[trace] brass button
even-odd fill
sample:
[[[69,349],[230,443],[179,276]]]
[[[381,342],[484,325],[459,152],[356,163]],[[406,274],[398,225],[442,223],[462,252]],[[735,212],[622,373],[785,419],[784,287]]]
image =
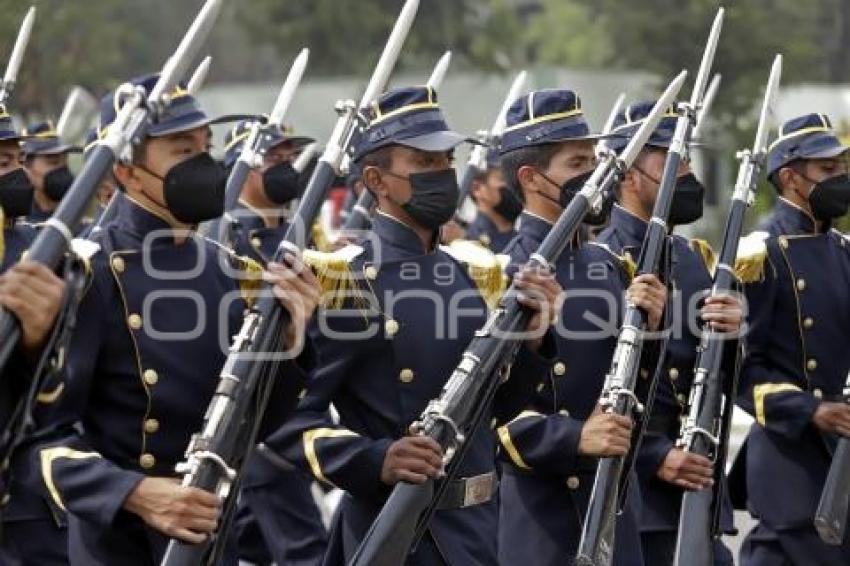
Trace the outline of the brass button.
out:
[[[367,279],[371,280],[375,280],[377,277],[378,271],[375,267],[370,265],[370,266],[365,267],[364,272]]]
[[[798,278],[796,282],[796,286],[799,292],[800,291],[804,291],[806,288],[806,283],[805,279],[801,278]]]
[[[785,236],[781,236],[777,239],[779,244],[783,249],[787,249],[789,244],[788,245],[788,240]]]
[[[679,376],[679,371],[676,367],[671,367],[669,370],[669,375],[670,379],[675,380],[677,380]]]
[[[388,337],[391,337],[398,333],[399,329],[399,324],[396,320],[392,319],[388,319],[385,323],[385,332]]]
[[[483,245],[488,246],[491,244],[491,238],[486,234],[482,234],[479,239],[479,240]]]
[[[256,248],[260,248],[262,243],[261,239],[259,237],[255,237],[251,239],[251,244]]]
[[[566,366],[563,362],[559,361],[554,364],[553,369],[554,374],[558,376],[562,376],[565,374],[566,370]]]
[[[144,371],[143,375],[143,379],[146,384],[150,386],[155,385],[158,381],[158,375],[156,371],[152,369],[149,369]]]
[[[403,383],[408,383],[412,382],[414,378],[414,371],[408,368],[403,368],[400,373],[399,378]]]
[[[497,417],[496,419],[495,417],[491,419],[490,424],[490,428],[494,430],[497,428],[498,422]]]
[[[0,500],[0,506],[1,506],[5,507],[10,501],[10,497],[11,499],[10,492],[9,494],[8,492],[4,494]]]
[[[142,325],[142,319],[140,315],[134,313],[129,315],[127,320],[128,324],[131,329],[136,330],[140,329]]]
[[[812,317],[805,317],[803,321],[803,328],[808,330],[812,328],[814,324],[814,321]]]
[[[567,480],[567,486],[570,490],[574,490],[578,489],[580,485],[580,481],[578,477],[574,476],[570,476]]]
[[[565,416],[565,417],[569,417],[570,416],[568,410],[564,409],[560,409],[562,410],[559,410],[559,414]]]
[[[821,389],[817,388],[813,390],[813,394],[815,398],[820,399],[824,398],[823,397],[823,392]]]
[[[685,395],[686,394],[681,393],[677,395],[677,398],[678,402],[683,404],[685,403],[687,399]]]
[[[536,387],[536,389],[537,393],[541,393],[545,388],[545,383],[541,382]]]
[[[150,469],[154,466],[156,462],[155,458],[152,454],[146,453],[140,456],[139,460],[140,466],[144,469]]]
[[[640,370],[640,374],[641,378],[646,379],[650,378],[649,377],[649,370],[644,368]]]
[[[813,371],[817,369],[818,365],[817,360],[813,358],[811,358],[807,361],[806,366],[809,371]]]
[[[154,419],[147,419],[144,424],[144,429],[147,434],[152,434],[156,433],[159,429],[159,424],[158,420]]]
[[[125,263],[123,258],[119,256],[114,256],[111,261],[111,265],[116,273],[123,273],[125,269]]]

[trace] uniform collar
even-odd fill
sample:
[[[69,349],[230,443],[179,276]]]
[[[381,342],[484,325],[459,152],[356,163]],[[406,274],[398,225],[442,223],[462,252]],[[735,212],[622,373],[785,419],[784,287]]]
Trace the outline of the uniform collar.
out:
[[[145,205],[134,199],[125,193],[125,198],[119,200],[118,218],[120,227],[136,235],[139,239],[143,239],[152,232],[158,230],[170,230],[174,228],[170,223],[156,212],[146,207]]]
[[[378,209],[373,218],[372,231],[381,241],[381,245],[385,247],[382,251],[384,260],[390,261],[407,257],[424,255],[422,242],[416,232],[402,221]],[[435,234],[435,242],[439,240]]]
[[[551,230],[554,224],[534,213],[524,210],[521,214],[518,232],[535,240],[535,241],[542,242]]]
[[[473,221],[473,223],[480,227],[482,231],[491,234],[506,234],[512,232],[513,228],[503,232],[489,216],[479,211]]]
[[[236,218],[245,229],[252,230],[266,227],[263,218],[257,209],[241,199],[239,199],[236,206],[237,212]]]
[[[625,244],[628,245],[635,243],[642,244],[649,224],[620,205],[615,203],[612,209],[610,221],[610,225],[616,229],[625,233],[631,241]]]
[[[783,197],[778,197],[774,212],[775,217],[781,224],[784,231],[790,234],[813,234],[816,230],[816,224],[814,218],[805,210]]]

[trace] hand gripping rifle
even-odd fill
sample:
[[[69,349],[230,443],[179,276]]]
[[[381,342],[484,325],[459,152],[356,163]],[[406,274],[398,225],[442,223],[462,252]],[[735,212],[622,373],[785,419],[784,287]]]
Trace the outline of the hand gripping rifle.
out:
[[[679,444],[685,451],[704,456],[714,462],[716,480],[713,487],[697,491],[685,491],[682,501],[674,566],[709,566],[713,564],[713,540],[717,535],[722,485],[728,441],[731,411],[737,386],[735,374],[726,377],[730,382],[725,404],[723,399],[724,389],[722,370],[724,352],[732,339],[706,325],[702,331],[695,364],[694,379],[690,392],[689,411],[682,428]],[[759,122],[752,150],[738,152],[739,168],[711,294],[717,296],[733,292],[736,285],[734,266],[746,212],[754,200],[759,176],[766,159],[770,116],[779,86],[782,66],[782,55],[777,55],[773,64],[764,95]]]
[[[149,95],[140,87],[126,85],[120,89],[123,103],[105,139],[98,143],[54,213],[45,223],[28,252],[28,260],[39,262],[54,270],[64,255],[100,181],[118,159],[130,161],[133,147],[141,143],[151,123],[168,104],[171,92],[185,74],[211,29],[224,0],[207,0],[175,52],[163,66],[159,79]],[[21,333],[18,321],[9,311],[0,308],[0,372],[4,367],[20,338]],[[8,89],[11,85],[4,85],[3,89]]]
[[[278,352],[283,332],[290,320],[290,315],[272,295],[268,284],[263,284],[255,302],[248,310],[218,378],[218,386],[208,407],[202,429],[193,436],[186,451],[186,462],[178,465],[177,471],[184,474],[183,485],[204,489],[221,497],[225,502],[225,510],[233,508],[241,466],[257,442],[257,435],[271,390],[273,369],[282,356]],[[340,116],[321,157],[318,162],[293,219],[273,258],[273,262],[284,263],[286,253],[299,256],[309,237],[311,228],[343,157],[350,147],[359,125],[358,108],[364,108],[376,97],[388,80],[414,19],[418,6],[418,0],[407,0],[374,71],[359,107],[353,101],[336,105]],[[174,539],[170,541],[162,562],[162,566],[195,566],[212,561],[226,538],[226,521],[222,520],[213,546],[209,540],[196,546]]]
[[[654,209],[641,250],[637,268],[637,274],[659,274],[662,256],[668,237],[667,225],[679,164],[686,155],[690,134],[700,107],[719,38],[723,15],[722,7],[714,21],[695,82],[690,102],[678,105],[679,116],[666,160]],[[576,560],[578,566],[608,566],[612,563],[617,516],[621,499],[620,489],[623,479],[630,469],[626,464],[627,457],[607,457],[600,459],[583,528]],[[607,411],[626,416],[635,417],[645,409],[634,394],[647,324],[647,314],[633,304],[627,302],[624,320],[599,402]],[[638,436],[633,447],[633,452],[641,441]]]
[[[268,119],[259,118],[251,123],[246,139],[239,156],[232,168],[228,177],[225,190],[224,205],[225,212],[222,221],[218,223],[218,234],[211,234],[221,245],[233,249],[235,236],[240,226],[239,219],[233,213],[246,180],[251,170],[262,166],[264,156],[274,133],[282,129],[285,116],[305,71],[309,56],[309,50],[305,48],[301,50],[292,65]]]
[[[350,234],[359,231],[367,230],[371,223],[372,210],[376,201],[375,196],[368,190],[364,189],[347,212],[342,228],[342,232]],[[435,66],[426,84],[434,90],[439,90],[451,61],[451,51],[446,51]],[[346,160],[342,167],[343,172],[348,172],[351,164]]]
[[[819,536],[826,544],[837,546],[843,544],[850,503],[850,439],[842,436],[838,441],[815,515],[814,523]],[[847,377],[843,393],[845,400],[850,400],[850,372]]]
[[[420,486],[402,482],[397,483],[348,566],[400,566],[424,533],[447,487],[456,476],[468,446],[466,439],[470,438],[489,411],[492,400],[506,370],[512,362],[519,348],[532,313],[517,302],[515,289],[511,287],[491,314],[484,327],[477,332],[437,399],[432,400],[415,423],[410,427],[412,432],[435,439],[443,450],[445,476],[438,482],[430,479]],[[666,108],[673,103],[686,77],[685,71],[671,82],[646,120],[619,157],[612,151],[605,152],[592,175],[565,209],[554,226],[529,261],[530,266],[549,268],[558,258],[590,211],[599,209],[636,158],[661,119]]]

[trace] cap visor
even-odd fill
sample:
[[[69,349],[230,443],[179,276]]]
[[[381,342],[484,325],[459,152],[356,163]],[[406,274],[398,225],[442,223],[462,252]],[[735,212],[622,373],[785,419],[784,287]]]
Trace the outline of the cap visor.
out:
[[[404,146],[423,151],[434,152],[448,151],[465,142],[470,141],[468,138],[458,133],[446,130],[394,141],[393,143]]]
[[[850,147],[839,145],[831,148],[825,149],[812,153],[808,153],[804,155],[800,156],[807,159],[828,159],[837,157],[847,152],[850,148]]]

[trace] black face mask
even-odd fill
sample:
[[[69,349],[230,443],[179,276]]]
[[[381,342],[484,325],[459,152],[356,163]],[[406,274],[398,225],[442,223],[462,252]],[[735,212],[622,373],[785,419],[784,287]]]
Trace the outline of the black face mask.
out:
[[[21,168],[15,170],[0,176],[0,205],[7,219],[15,218],[25,216],[30,213],[32,207],[33,195],[33,187],[26,172]]]
[[[850,209],[850,176],[846,174],[839,174],[815,183],[813,188],[808,197],[813,216],[824,223],[847,214]]]
[[[681,177],[677,178],[676,184],[671,203],[669,222],[672,225],[685,225],[693,222],[702,217],[705,188],[702,184],[691,172]]]
[[[523,205],[511,189],[505,186],[499,188],[500,196],[500,200],[493,210],[509,222],[514,222],[521,213],[523,209]]]
[[[74,177],[70,170],[67,166],[61,166],[47,173],[44,177],[44,187],[46,195],[53,201],[58,202],[63,198],[74,181]]]
[[[298,197],[301,189],[299,181],[299,175],[290,162],[283,162],[275,165],[266,170],[263,174],[263,183],[264,191],[268,199],[274,203],[279,205],[283,205]]]
[[[171,167],[163,178],[144,168],[144,170],[163,181],[165,206],[176,219],[184,224],[195,225],[221,216],[224,211],[224,196],[227,177],[223,168],[207,152],[203,152]]]
[[[401,208],[423,227],[435,230],[450,220],[454,215],[459,197],[459,186],[454,168],[449,168],[444,170],[410,174],[407,178],[388,171],[389,175],[408,180],[412,188],[412,196],[406,203],[400,204]]]
[[[566,180],[563,184],[559,186],[559,197],[557,201],[560,207],[565,209],[591,176],[593,173],[593,169],[582,174],[578,175]],[[590,211],[584,218],[583,223],[590,226],[602,226],[607,220],[614,202],[612,198],[606,198],[598,212]],[[554,186],[558,186],[554,181],[544,174],[540,174]],[[554,202],[554,199],[545,194],[541,193],[544,197],[548,198]]]

